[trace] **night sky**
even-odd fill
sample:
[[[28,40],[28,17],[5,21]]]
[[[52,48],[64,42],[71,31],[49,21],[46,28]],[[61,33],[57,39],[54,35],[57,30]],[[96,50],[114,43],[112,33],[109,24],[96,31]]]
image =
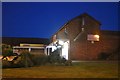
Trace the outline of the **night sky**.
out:
[[[9,3],[5,2],[3,3],[2,4],[2,33],[3,37],[25,37],[44,38],[49,38],[61,27],[68,21],[77,16],[85,12],[89,14],[102,23],[101,28],[103,30],[110,30],[114,31],[118,30],[118,3],[108,2],[109,3],[96,2],[98,3],[92,2],[85,2],[87,3],[79,2],[69,3],[67,2],[59,3],[53,2],[49,2],[45,3],[41,2],[22,2],[15,3],[11,2]]]

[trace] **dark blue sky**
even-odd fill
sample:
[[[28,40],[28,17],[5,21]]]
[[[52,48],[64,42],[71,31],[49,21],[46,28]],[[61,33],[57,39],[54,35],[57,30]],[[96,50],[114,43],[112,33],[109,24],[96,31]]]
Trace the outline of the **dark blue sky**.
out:
[[[4,2],[2,8],[2,30],[3,28],[2,33],[4,37],[28,37],[45,38],[49,38],[62,26],[69,20],[85,12],[89,14],[102,23],[101,28],[103,30],[118,30],[118,3],[108,2],[109,3],[102,2],[104,3],[96,2],[98,3],[92,2],[87,2],[83,3],[83,2],[71,3],[67,3],[65,2],[61,3],[49,2],[45,3],[41,2],[27,2],[29,3],[23,2],[24,3],[20,2],[16,3],[10,2],[11,3]]]

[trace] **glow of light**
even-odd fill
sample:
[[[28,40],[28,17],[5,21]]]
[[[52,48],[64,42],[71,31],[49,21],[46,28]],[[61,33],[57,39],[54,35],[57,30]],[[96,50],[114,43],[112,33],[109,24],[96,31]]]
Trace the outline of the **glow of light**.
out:
[[[59,44],[62,45],[64,44],[64,42],[60,40],[59,39]]]
[[[52,52],[56,50],[58,48],[55,46],[48,46],[45,48],[52,48]]]
[[[66,59],[68,60],[68,42],[65,42],[62,49],[62,56]]]
[[[99,39],[99,35],[93,35],[98,39]]]
[[[56,42],[58,41],[54,41],[54,44],[58,43]]]
[[[84,28],[82,28],[82,31],[84,31]]]
[[[52,46],[52,52],[56,50],[57,48],[54,46]]]

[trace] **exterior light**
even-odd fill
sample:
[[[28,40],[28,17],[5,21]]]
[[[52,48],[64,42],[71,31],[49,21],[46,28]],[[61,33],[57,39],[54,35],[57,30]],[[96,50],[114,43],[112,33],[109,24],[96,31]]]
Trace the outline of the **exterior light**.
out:
[[[52,46],[52,52],[56,50],[57,48],[54,46]]]
[[[62,45],[64,44],[64,42],[60,40],[59,39],[59,44]]]
[[[54,44],[58,43],[57,42],[57,41],[58,40],[54,41]]]
[[[99,39],[99,35],[95,35],[95,37]]]
[[[84,28],[82,28],[82,31],[84,31]]]

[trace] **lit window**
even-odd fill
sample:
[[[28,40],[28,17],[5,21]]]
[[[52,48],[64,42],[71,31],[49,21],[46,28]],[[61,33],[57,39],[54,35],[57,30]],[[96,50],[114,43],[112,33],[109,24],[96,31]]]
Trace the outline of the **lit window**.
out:
[[[62,45],[64,44],[64,42],[60,40],[59,39],[59,44]]]
[[[88,33],[87,40],[92,41],[99,41],[99,37],[101,36],[97,35],[89,34]]]

